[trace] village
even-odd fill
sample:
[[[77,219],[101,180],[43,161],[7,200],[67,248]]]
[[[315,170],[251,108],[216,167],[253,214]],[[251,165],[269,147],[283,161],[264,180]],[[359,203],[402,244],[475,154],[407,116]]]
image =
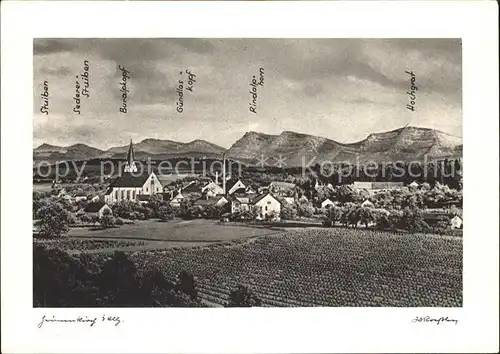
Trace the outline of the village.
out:
[[[227,222],[265,222],[285,224],[292,222],[302,222],[301,226],[337,226],[372,227],[382,229],[398,228],[410,231],[429,231],[440,232],[462,228],[461,193],[444,185],[438,184],[431,189],[429,184],[413,182],[407,185],[400,182],[365,182],[355,181],[351,184],[337,186],[321,183],[315,178],[308,191],[292,182],[276,181],[260,185],[250,180],[234,178],[223,169],[220,176],[217,170],[213,177],[192,176],[176,180],[153,173],[138,173],[131,141],[124,171],[103,190],[90,193],[76,190],[69,192],[55,183],[52,188],[55,197],[70,205],[68,209],[75,215],[70,224],[78,225],[81,220],[85,225],[90,219],[95,224],[115,227],[128,221],[156,218],[166,221],[175,217],[186,219],[206,218]],[[107,222],[101,223],[104,215],[108,215]]]

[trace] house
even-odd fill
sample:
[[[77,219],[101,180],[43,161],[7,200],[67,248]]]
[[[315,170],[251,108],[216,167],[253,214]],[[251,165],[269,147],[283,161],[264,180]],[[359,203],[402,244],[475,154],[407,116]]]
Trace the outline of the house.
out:
[[[79,194],[75,196],[75,202],[86,201],[87,199],[87,197],[88,196]]]
[[[184,195],[195,194],[202,194],[202,186],[198,184],[193,181],[188,185],[186,187],[182,188],[182,192]]]
[[[100,200],[100,196],[98,195],[93,196],[90,200],[90,202],[98,202]]]
[[[274,181],[269,184],[268,189],[269,191],[276,192],[292,190],[297,186],[293,183],[280,181]]]
[[[237,179],[239,180],[231,180],[227,181],[226,186],[226,190],[228,195],[231,195],[238,192],[239,193],[245,193],[246,187],[241,180]]]
[[[455,229],[462,228],[463,224],[463,220],[457,215],[455,215],[450,221],[450,228]]]
[[[281,202],[270,193],[265,193],[267,194],[262,194],[258,196],[251,201],[251,205],[256,208],[257,214],[257,219],[267,219],[271,217],[274,219],[278,219],[281,211]]]
[[[139,195],[151,195],[163,192],[162,191],[162,185],[158,178],[154,172],[148,173],[137,173],[137,169],[135,163],[132,142],[131,142],[128,154],[128,159],[123,173],[113,181],[105,195],[105,202],[111,204],[125,200],[136,201]]]
[[[408,185],[408,187],[417,188],[419,187],[419,184],[415,181],[414,181]]]
[[[231,213],[236,213],[250,210],[251,196],[245,195],[236,195],[231,198]]]
[[[283,197],[283,200],[288,204],[293,205],[295,201],[295,198],[293,197]]]
[[[370,201],[369,200],[365,200],[362,204],[361,202],[361,207],[374,208],[374,204]]]
[[[245,193],[248,194],[256,194],[256,191],[250,186],[249,185],[246,189]]]
[[[170,201],[170,205],[173,207],[179,207],[181,203],[181,202],[186,198],[182,195],[181,190],[179,190],[176,196],[173,197]]]
[[[351,186],[353,190],[357,191],[362,190],[378,190],[376,191],[386,190],[401,189],[403,186],[403,182],[365,182],[355,181]]]
[[[194,205],[197,206],[203,207],[208,206],[222,206],[228,203],[228,200],[223,196],[219,196],[215,197],[201,198],[196,201],[195,201]]]
[[[110,210],[108,211],[112,213],[112,209],[104,202],[98,202],[94,203],[89,203],[84,210],[87,214],[92,215],[96,215],[100,219],[103,215],[105,210]]]
[[[329,199],[328,198],[324,200],[321,204],[321,208],[325,208],[330,207],[335,205],[335,203]]]
[[[215,182],[210,182],[201,188],[201,192],[211,197],[222,194],[224,193],[223,188]]]
[[[61,189],[57,195],[57,197],[61,198],[67,195],[67,193],[65,189],[63,189],[65,188]]]

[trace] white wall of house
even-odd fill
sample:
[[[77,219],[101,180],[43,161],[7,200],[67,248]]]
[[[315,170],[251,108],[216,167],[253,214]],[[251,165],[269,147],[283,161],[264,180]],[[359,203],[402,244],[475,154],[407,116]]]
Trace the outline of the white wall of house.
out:
[[[151,195],[159,193],[161,193],[163,188],[161,183],[157,176],[153,173],[151,173],[151,174],[146,181],[142,187],[142,194]]]
[[[277,215],[279,216],[281,209],[281,203],[272,196],[273,195],[268,194],[263,198],[256,203],[255,204],[256,208],[257,206],[258,215],[259,213],[261,218],[265,218],[266,216],[271,214],[273,212]]]
[[[456,229],[461,227],[463,222],[461,218],[457,216],[454,216],[450,221],[450,226],[452,229]]]

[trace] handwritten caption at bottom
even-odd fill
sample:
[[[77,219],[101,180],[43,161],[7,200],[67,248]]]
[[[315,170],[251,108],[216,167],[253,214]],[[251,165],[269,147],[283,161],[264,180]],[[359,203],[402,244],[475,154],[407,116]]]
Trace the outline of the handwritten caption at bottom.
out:
[[[449,318],[448,316],[444,317],[436,318],[432,318],[429,316],[422,316],[424,317],[417,316],[410,322],[415,323],[433,323],[437,325],[439,325],[442,323],[449,323],[457,325],[458,324],[458,320]]]
[[[45,323],[54,323],[83,324],[88,325],[93,328],[95,325],[104,323],[113,325],[117,326],[124,322],[120,317],[114,316],[107,316],[103,315],[100,317],[77,316],[76,318],[66,318],[68,319],[56,318],[54,315],[50,317],[44,315],[41,320],[38,324],[38,328],[42,328]]]

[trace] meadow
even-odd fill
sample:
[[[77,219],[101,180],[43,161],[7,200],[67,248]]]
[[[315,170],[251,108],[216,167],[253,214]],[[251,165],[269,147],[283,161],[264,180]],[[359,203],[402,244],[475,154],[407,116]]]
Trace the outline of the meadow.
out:
[[[159,241],[200,242],[213,242],[237,240],[278,233],[281,230],[270,227],[261,228],[257,227],[250,227],[241,225],[221,224],[217,221],[200,219],[188,220],[177,219],[167,222],[162,222],[158,220],[137,221],[133,224],[120,226],[119,228],[100,229],[84,228],[71,228],[67,236],[74,238],[80,237],[87,238],[110,239],[120,239],[125,240],[129,239]]]

